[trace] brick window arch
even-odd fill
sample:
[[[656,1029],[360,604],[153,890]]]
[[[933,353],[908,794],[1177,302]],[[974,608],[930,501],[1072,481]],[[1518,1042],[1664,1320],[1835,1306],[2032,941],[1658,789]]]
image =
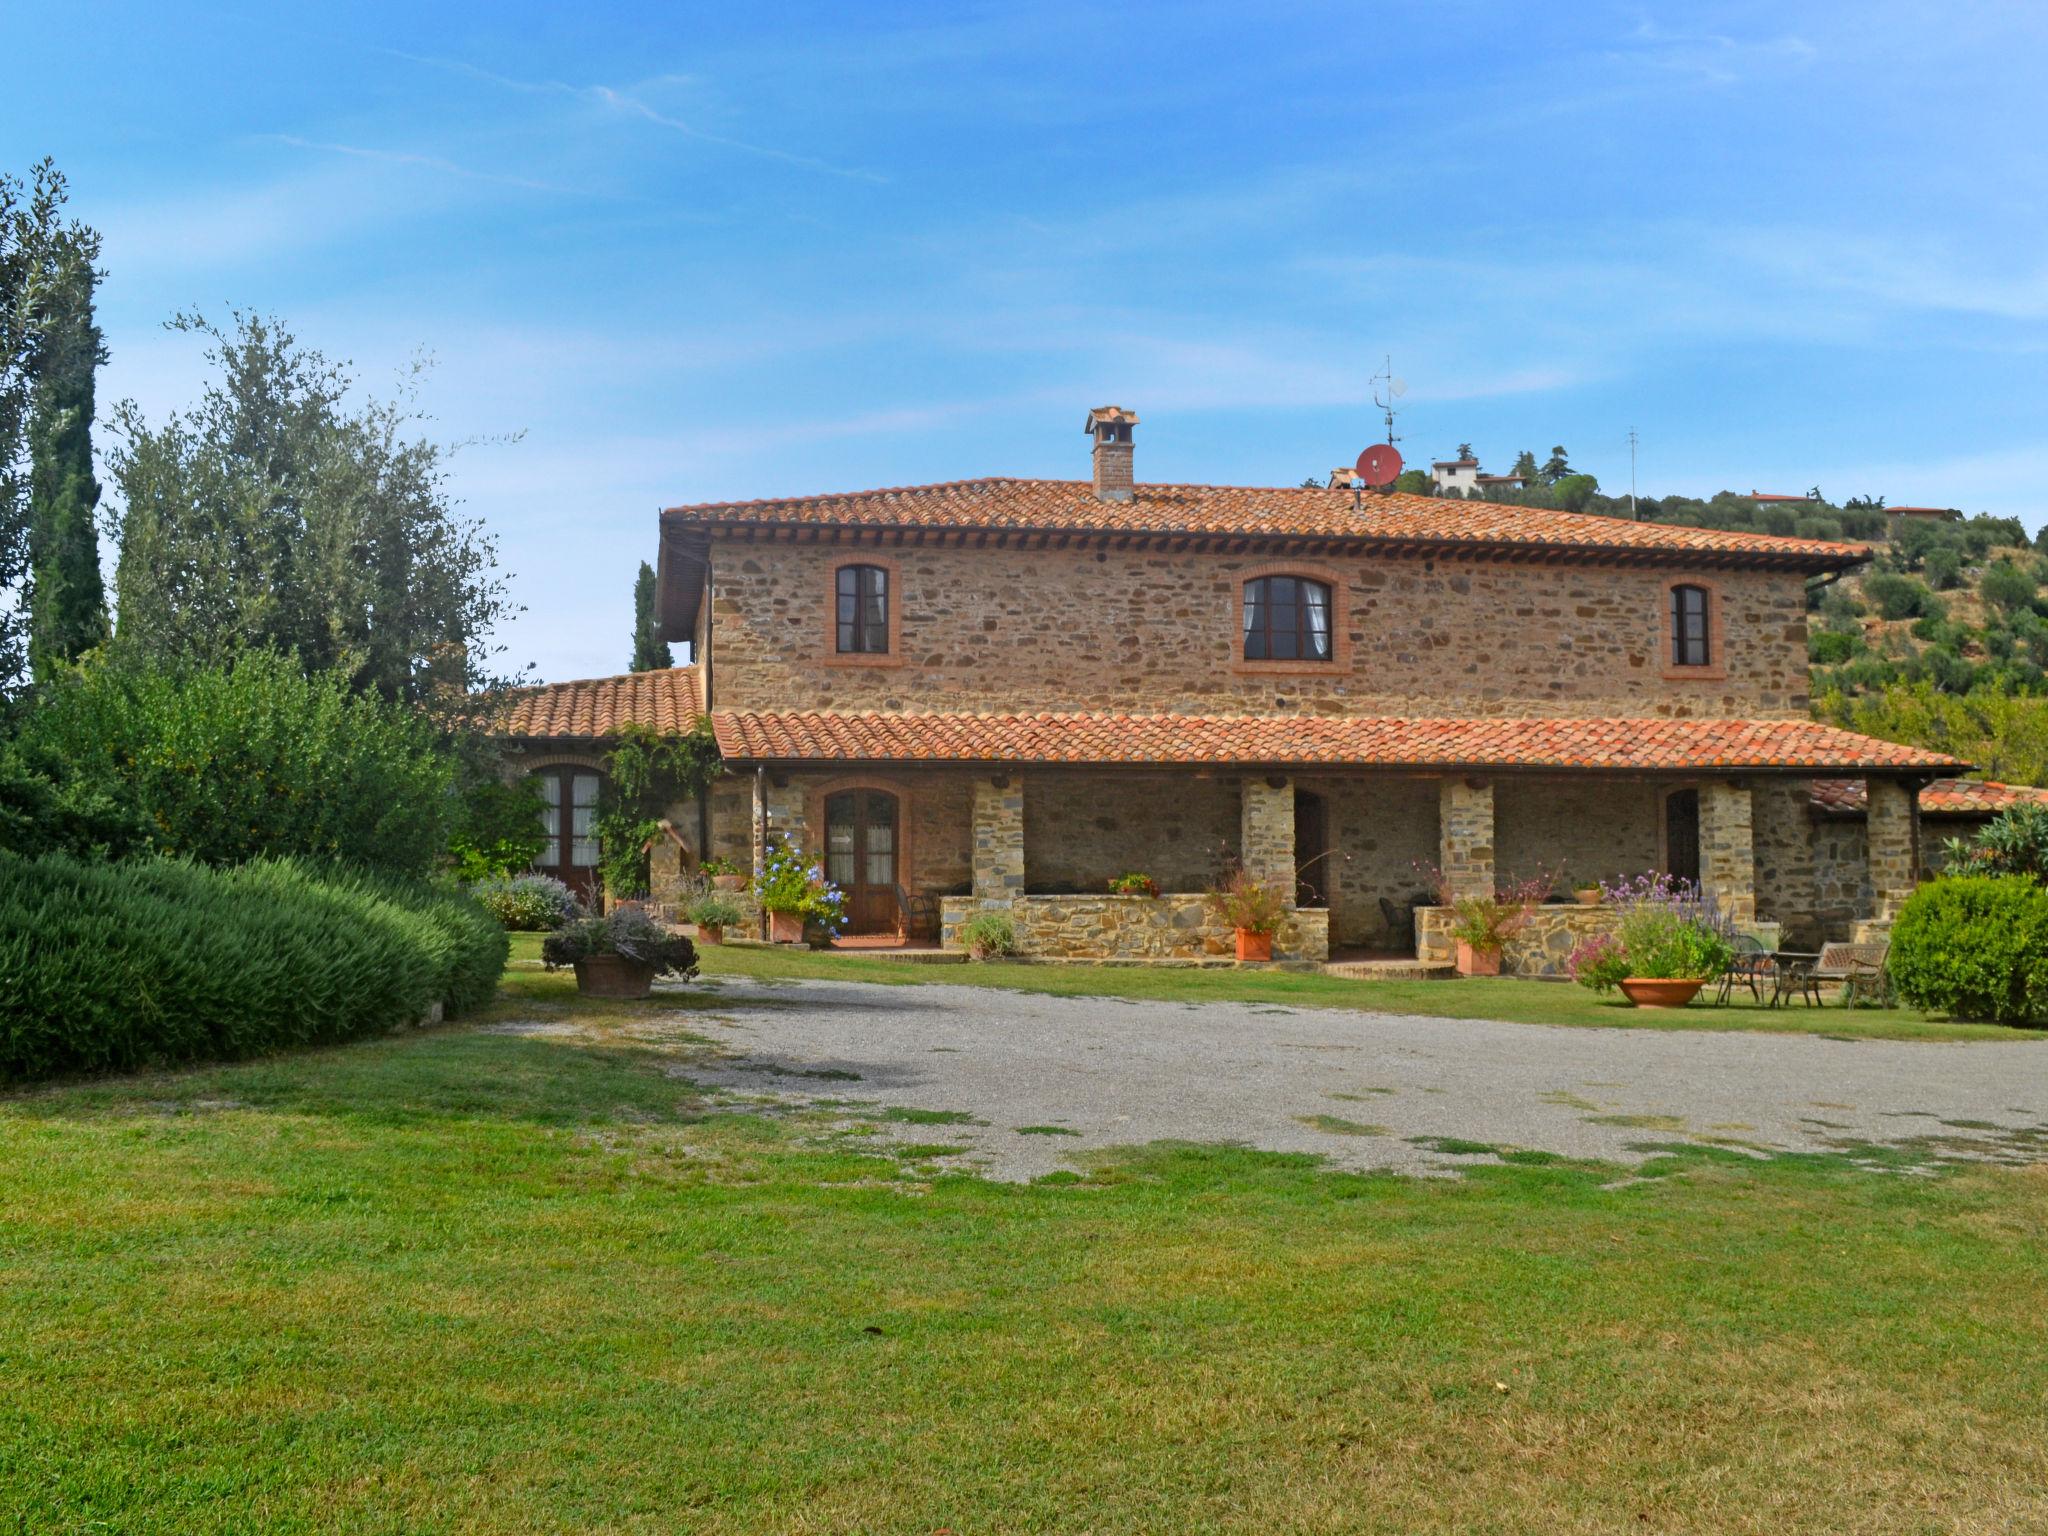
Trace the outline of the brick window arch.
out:
[[[901,592],[897,562],[885,556],[864,554],[832,563],[826,597],[824,661],[829,665],[864,667],[901,665]]]
[[[1727,677],[1721,595],[1717,583],[1703,578],[1688,576],[1664,582],[1661,649],[1664,675],[1667,679],[1719,679]]]

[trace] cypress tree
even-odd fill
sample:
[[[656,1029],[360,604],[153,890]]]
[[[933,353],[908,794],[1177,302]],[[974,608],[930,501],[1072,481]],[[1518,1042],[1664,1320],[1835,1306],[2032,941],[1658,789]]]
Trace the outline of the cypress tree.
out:
[[[635,588],[635,617],[631,671],[636,672],[666,669],[673,666],[673,657],[669,644],[657,638],[655,620],[656,575],[652,567],[643,561],[639,567]]]
[[[92,426],[95,412],[95,373],[108,357],[94,315],[99,236],[75,225],[55,246],[32,286],[32,379],[29,421],[29,646],[32,669],[40,680],[107,639],[108,626],[95,523],[100,487],[93,474]]]

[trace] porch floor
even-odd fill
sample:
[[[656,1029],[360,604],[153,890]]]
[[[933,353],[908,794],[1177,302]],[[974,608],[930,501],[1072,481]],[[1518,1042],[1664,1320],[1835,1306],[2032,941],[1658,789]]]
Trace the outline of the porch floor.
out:
[[[1333,949],[1329,960],[1321,968],[1324,974],[1362,980],[1420,980],[1453,979],[1458,972],[1452,964],[1426,962],[1409,952],[1355,948]]]

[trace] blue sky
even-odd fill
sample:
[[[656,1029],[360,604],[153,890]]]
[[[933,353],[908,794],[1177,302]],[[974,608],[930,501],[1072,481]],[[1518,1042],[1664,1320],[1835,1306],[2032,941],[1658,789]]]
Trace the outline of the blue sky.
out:
[[[508,661],[555,680],[625,667],[634,565],[653,553],[660,504],[1005,474],[1085,475],[1084,410],[1109,400],[1137,409],[1140,479],[1288,484],[1348,459],[1379,433],[1368,381],[1388,352],[1409,388],[1399,428],[1411,463],[1472,441],[1489,468],[1560,441],[1609,488],[1626,487],[1631,426],[1645,491],[1823,490],[2018,514],[2036,527],[2048,502],[2048,162],[2041,124],[2048,7],[2013,4],[1487,4],[1476,0],[1320,5],[345,5],[231,9],[27,1],[0,10],[0,163],[19,172],[46,151],[73,177],[75,212],[106,231],[107,402],[129,395],[160,413],[196,392],[199,348],[159,326],[177,308],[270,310],[386,394],[415,351],[437,359],[424,399],[444,437],[479,440],[454,460],[453,489],[493,530],[527,613],[504,632]]]

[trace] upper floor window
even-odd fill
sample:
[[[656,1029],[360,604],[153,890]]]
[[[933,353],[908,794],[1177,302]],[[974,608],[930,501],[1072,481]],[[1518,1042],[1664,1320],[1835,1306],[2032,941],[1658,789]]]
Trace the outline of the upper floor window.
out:
[[[1296,576],[1274,575],[1254,579],[1245,583],[1243,613],[1243,656],[1246,661],[1330,661],[1333,655],[1331,625],[1332,599],[1329,585]]]
[[[837,652],[849,654],[885,654],[889,651],[888,572],[880,567],[868,565],[849,565],[838,568],[836,579],[836,614]]]
[[[1710,593],[1704,587],[1688,584],[1676,584],[1669,589],[1671,640],[1671,664],[1675,667],[1708,667],[1711,663]]]

